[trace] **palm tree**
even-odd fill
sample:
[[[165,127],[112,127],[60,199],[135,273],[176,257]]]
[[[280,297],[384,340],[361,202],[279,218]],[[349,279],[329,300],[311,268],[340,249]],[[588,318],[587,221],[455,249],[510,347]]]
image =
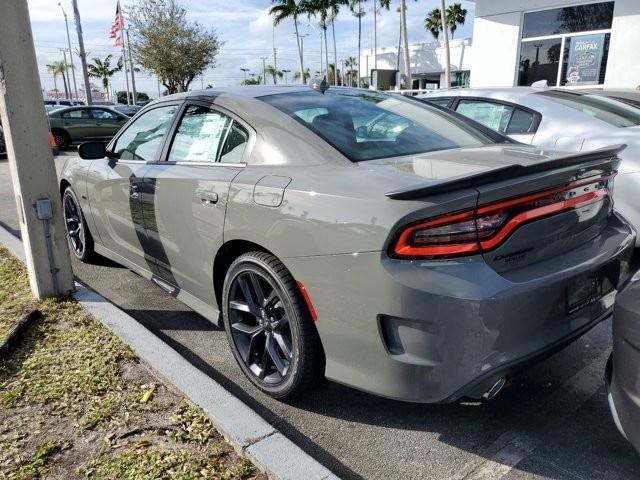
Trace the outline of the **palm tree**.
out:
[[[328,0],[329,6],[330,15],[330,19],[332,27],[332,31],[334,51],[334,65],[337,65],[337,51],[335,31],[335,22],[337,18],[341,5],[348,5],[349,0]],[[337,77],[334,77],[334,85],[338,85],[337,81],[338,81]]]
[[[115,67],[111,68],[111,60],[113,55],[109,54],[103,59],[93,58],[91,63],[87,65],[88,73],[90,77],[98,78],[102,80],[103,87],[108,98],[110,98],[109,83],[109,79],[116,73],[122,70],[123,66],[123,62],[122,57],[119,58]]]
[[[301,75],[301,71],[300,70],[295,72],[293,79],[296,80],[302,79],[302,82],[306,84],[307,79],[309,79],[311,75],[309,68],[303,69],[304,75]]]
[[[273,5],[268,13],[274,17],[274,26],[276,26],[286,19],[293,18],[300,63],[300,70],[304,71],[303,57],[299,33],[298,26],[298,16],[305,12],[305,4],[301,1],[296,2],[296,0],[272,0]],[[306,84],[306,78],[302,75],[302,83]]]
[[[425,29],[437,40],[439,36],[442,29],[441,14],[440,10],[441,9],[437,8],[430,11],[427,15],[425,19]]]
[[[327,80],[330,83],[334,83],[332,84],[337,87],[341,72],[338,68],[336,72],[336,69],[335,64],[329,64],[327,69],[328,73]]]
[[[261,85],[262,83],[262,77],[263,76],[259,75],[252,74],[251,78],[243,80],[240,85]]]
[[[467,10],[462,8],[461,3],[455,3],[446,8],[446,17],[447,25],[451,33],[451,38],[453,38],[455,30],[456,30],[458,25],[464,25],[466,18]]]
[[[277,83],[277,78],[283,78],[283,72],[279,70],[275,67],[272,65],[267,65],[265,69],[265,75],[270,75],[273,79],[274,85],[278,84]]]
[[[379,1],[380,8],[384,8],[389,11],[390,5],[391,0],[373,0],[374,4],[373,3],[374,23],[374,69],[377,69],[377,21],[378,9],[377,4]]]
[[[346,68],[347,75],[348,81],[349,86],[353,86],[353,76],[355,72],[358,72],[353,68],[357,65],[357,61],[355,57],[349,57],[345,60],[344,64]]]
[[[66,65],[64,61],[60,60],[47,65],[47,68],[50,73],[52,73],[54,81],[54,88],[56,92],[56,97],[58,92],[57,85],[57,77],[61,74],[63,81],[65,94],[65,98],[69,98],[68,90],[65,72],[66,68]]]
[[[359,88],[361,84],[360,73],[361,43],[362,19],[366,12],[362,9],[361,2],[367,0],[351,0],[350,8],[353,14],[358,20],[358,64],[357,71],[358,69],[357,82]]]
[[[328,65],[328,54],[327,35],[328,23],[332,21],[330,7],[328,0],[307,0],[304,7],[308,15],[315,15],[319,20],[319,26],[324,31],[325,65]]]

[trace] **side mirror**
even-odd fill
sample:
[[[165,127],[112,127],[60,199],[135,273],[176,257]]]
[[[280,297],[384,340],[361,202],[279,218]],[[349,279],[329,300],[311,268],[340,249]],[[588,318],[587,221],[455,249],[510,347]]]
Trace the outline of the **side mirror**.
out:
[[[356,136],[359,138],[367,138],[368,136],[368,132],[367,127],[363,125],[364,126],[361,126],[357,127],[356,132]]]
[[[78,150],[79,156],[83,159],[90,160],[99,159],[103,158],[107,156],[106,147],[105,143],[101,142],[86,142],[79,145]]]

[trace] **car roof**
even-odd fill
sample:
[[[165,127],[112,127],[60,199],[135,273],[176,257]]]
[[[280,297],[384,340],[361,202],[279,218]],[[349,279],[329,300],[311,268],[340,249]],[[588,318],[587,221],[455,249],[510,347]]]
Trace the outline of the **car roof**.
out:
[[[487,87],[483,88],[463,88],[441,89],[427,93],[418,95],[419,98],[441,97],[464,96],[484,96],[494,94],[526,95],[547,90],[547,89],[528,87]]]

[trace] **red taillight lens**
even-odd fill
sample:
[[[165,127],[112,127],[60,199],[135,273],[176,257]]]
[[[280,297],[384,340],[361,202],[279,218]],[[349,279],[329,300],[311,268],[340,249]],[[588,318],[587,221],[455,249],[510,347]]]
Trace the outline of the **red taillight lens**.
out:
[[[497,247],[515,230],[520,226],[531,221],[581,207],[601,200],[609,194],[607,186],[612,177],[602,177],[532,194],[478,207],[472,210],[439,217],[408,226],[400,234],[393,248],[393,256],[405,258],[442,258],[480,253]]]

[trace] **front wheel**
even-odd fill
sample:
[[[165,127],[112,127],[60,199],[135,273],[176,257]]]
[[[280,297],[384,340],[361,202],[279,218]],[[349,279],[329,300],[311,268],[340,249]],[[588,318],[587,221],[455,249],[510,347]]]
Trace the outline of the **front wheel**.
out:
[[[228,339],[235,358],[244,373],[255,386],[272,397],[280,399],[291,398],[321,380],[324,360],[317,332],[299,292],[295,281],[284,265],[272,255],[262,252],[250,252],[239,257],[231,264],[226,276],[223,291],[223,318]]]
[[[93,239],[89,231],[78,201],[73,189],[70,186],[65,189],[62,200],[64,220],[68,242],[71,252],[81,261],[87,263],[91,261],[95,255]]]

